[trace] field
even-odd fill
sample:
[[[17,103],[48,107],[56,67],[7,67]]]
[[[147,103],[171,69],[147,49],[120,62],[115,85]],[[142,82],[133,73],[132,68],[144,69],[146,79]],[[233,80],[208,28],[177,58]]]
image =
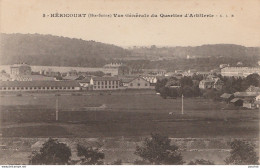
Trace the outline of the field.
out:
[[[41,94],[37,93],[23,94],[22,96],[10,95],[2,95],[0,103],[1,109],[2,133],[4,137],[11,137],[15,136],[22,137],[47,137],[51,136],[58,137],[103,137],[126,136],[146,136],[153,132],[158,132],[163,133],[175,138],[185,138],[189,137],[193,138],[224,137],[230,138],[243,137],[249,137],[254,138],[258,137],[259,129],[259,114],[258,110],[248,110],[234,107],[222,102],[216,102],[200,98],[188,98],[184,99],[184,115],[181,114],[181,99],[163,99],[154,93],[136,92],[134,93],[130,92],[120,92],[104,93],[100,94],[95,92],[77,94],[65,93],[55,97],[55,93],[45,93]],[[59,121],[55,121],[56,100],[58,99]],[[173,115],[168,115],[170,111]]]
[[[134,154],[135,146],[140,143],[143,138],[148,136],[153,132],[165,134],[177,142],[183,151],[184,159],[188,161],[197,158],[202,158],[212,160],[217,164],[224,164],[223,160],[227,157],[230,148],[226,143],[235,138],[245,139],[251,141],[257,145],[259,141],[259,111],[234,107],[223,102],[217,102],[201,98],[184,98],[184,115],[181,114],[181,99],[163,99],[152,91],[120,91],[116,92],[108,92],[102,93],[98,92],[62,93],[23,93],[22,96],[15,94],[3,94],[0,98],[2,144],[9,148],[5,150],[0,150],[0,155],[5,156],[0,159],[0,163],[11,164],[24,164],[28,163],[28,156],[31,154],[32,150],[39,149],[40,145],[49,137],[55,137],[66,143],[75,149],[75,144],[81,142],[90,145],[96,144],[101,145],[105,153],[105,163],[111,162],[117,158],[122,159],[124,163],[131,164],[137,158]],[[59,120],[55,122],[55,112],[58,103]]]

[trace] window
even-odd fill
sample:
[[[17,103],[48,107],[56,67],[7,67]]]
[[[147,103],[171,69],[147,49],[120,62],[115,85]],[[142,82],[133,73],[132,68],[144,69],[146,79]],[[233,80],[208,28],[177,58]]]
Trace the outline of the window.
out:
[[[130,83],[130,86],[133,86],[133,83]]]
[[[96,86],[93,87],[96,88]]]
[[[34,88],[31,87],[28,89],[32,90]]]
[[[54,89],[54,87],[51,87],[51,89]]]
[[[114,88],[114,86],[111,87]]]
[[[21,87],[21,90],[24,90],[24,87]]]
[[[70,87],[67,87],[67,89],[70,89]]]
[[[100,82],[97,82],[98,85],[100,85]]]
[[[111,88],[111,86],[108,87]]]
[[[12,90],[15,90],[15,87],[12,87]]]
[[[104,87],[107,88],[107,86]]]
[[[2,90],[2,87],[0,87],[0,90]]]
[[[148,86],[147,82],[146,84],[145,82],[145,86]]]
[[[115,87],[118,88],[118,86]]]
[[[140,83],[136,84],[139,86],[140,86]]]
[[[41,89],[41,87],[38,87],[38,89]]]
[[[45,87],[48,89],[49,89],[49,87]]]
[[[28,90],[28,87],[25,87],[25,90]]]
[[[71,88],[74,89],[74,87]]]
[[[58,89],[58,87],[55,87],[55,89]]]

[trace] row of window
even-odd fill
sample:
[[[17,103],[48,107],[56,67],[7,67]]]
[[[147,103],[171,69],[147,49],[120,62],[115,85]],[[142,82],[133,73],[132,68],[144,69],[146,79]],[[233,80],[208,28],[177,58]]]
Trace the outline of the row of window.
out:
[[[138,88],[140,86],[142,85],[139,83],[137,83]],[[146,82],[144,86],[148,86],[148,84]],[[133,83],[130,83],[130,86],[133,86]]]
[[[94,81],[94,84],[101,85],[114,84],[119,84],[119,81],[100,81],[102,82],[96,81],[98,82]]]
[[[94,86],[94,89],[96,89],[99,88],[97,89],[104,88],[118,88],[118,86]]]
[[[0,90],[64,90],[69,89],[73,89],[76,87],[0,87]]]

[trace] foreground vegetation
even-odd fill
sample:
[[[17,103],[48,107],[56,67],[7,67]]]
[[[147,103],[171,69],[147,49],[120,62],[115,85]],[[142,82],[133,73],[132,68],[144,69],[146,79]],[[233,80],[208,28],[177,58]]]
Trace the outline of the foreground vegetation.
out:
[[[45,165],[51,164],[53,165],[58,164],[62,165],[67,164],[96,165],[104,164],[103,160],[105,157],[105,155],[100,148],[85,147],[79,144],[77,146],[77,155],[79,159],[71,159],[71,150],[65,143],[61,143],[54,139],[50,139],[44,143],[39,152],[35,151],[32,154],[29,158],[29,164]],[[171,144],[169,137],[158,134],[151,134],[151,138],[146,138],[141,146],[137,146],[134,153],[141,158],[141,160],[137,160],[132,164],[153,165],[180,165],[184,164],[195,165],[213,165],[215,162],[209,160],[199,159],[186,163],[183,161],[183,157],[179,148],[176,144]],[[253,144],[239,140],[235,140],[230,143],[231,152],[230,150],[230,156],[225,160],[226,164],[243,165],[254,165],[258,164],[258,157]],[[122,160],[116,160],[109,164],[115,164],[117,165],[122,164]]]

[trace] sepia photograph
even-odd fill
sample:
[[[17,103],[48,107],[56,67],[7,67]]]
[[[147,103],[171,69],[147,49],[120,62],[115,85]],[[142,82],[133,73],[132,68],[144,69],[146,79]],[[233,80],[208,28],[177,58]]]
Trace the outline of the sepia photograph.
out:
[[[59,0],[0,0],[0,151],[0,166],[17,165],[25,166],[36,165],[189,165],[244,165],[258,168],[260,161],[259,157],[260,117],[260,0],[254,0],[171,0]]]

